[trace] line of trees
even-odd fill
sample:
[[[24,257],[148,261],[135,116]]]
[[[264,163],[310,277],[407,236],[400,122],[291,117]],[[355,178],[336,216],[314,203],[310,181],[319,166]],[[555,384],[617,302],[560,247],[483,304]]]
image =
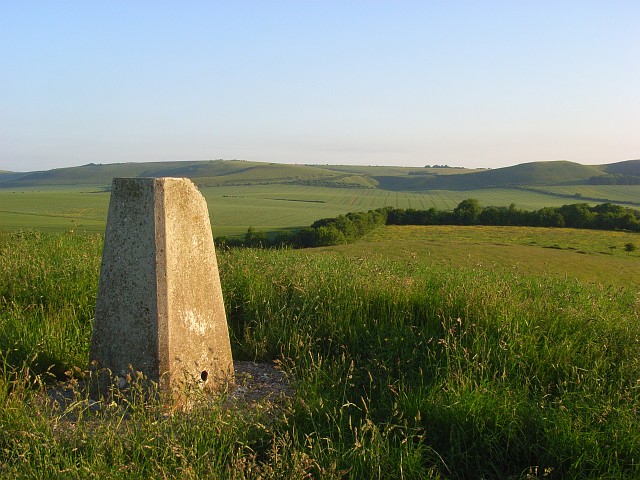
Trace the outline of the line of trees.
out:
[[[513,203],[508,207],[498,207],[492,206],[482,207],[477,199],[465,199],[452,211],[441,211],[434,208],[428,210],[398,209],[387,209],[387,225],[473,225],[506,226],[559,227],[612,230],[624,230],[640,232],[640,211],[610,203],[604,203],[593,206],[583,203],[565,205],[558,207],[545,207],[538,210],[530,211],[519,209]]]
[[[383,225],[471,225],[504,226],[561,227],[590,229],[640,231],[640,211],[610,203],[604,203],[593,206],[583,203],[564,205],[560,207],[545,207],[538,210],[530,211],[519,209],[513,203],[509,207],[481,206],[477,199],[467,199],[460,202],[451,212],[431,208],[427,210],[403,209],[386,207],[366,212],[353,212],[333,218],[327,218],[316,221],[311,226],[288,232],[283,232],[271,237],[250,227],[243,239],[227,239],[223,237],[216,238],[216,242],[219,246],[284,247],[302,248],[335,245],[348,243],[360,238],[369,232]]]
[[[386,224],[387,217],[386,209],[379,209],[366,212],[352,212],[332,218],[319,219],[309,227],[291,231],[280,232],[271,237],[250,227],[243,239],[228,239],[224,237],[216,237],[216,244],[224,248],[228,246],[269,247],[283,247],[304,248],[335,245],[349,243],[363,236],[369,232]]]

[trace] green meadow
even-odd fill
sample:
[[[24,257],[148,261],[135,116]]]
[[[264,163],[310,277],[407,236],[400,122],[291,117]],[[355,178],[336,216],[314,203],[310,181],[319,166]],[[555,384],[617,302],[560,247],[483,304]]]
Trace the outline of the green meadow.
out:
[[[307,250],[233,249],[217,253],[235,360],[270,362],[286,374],[291,388],[287,397],[260,400],[250,405],[225,403],[225,398],[196,398],[192,410],[169,412],[159,403],[139,397],[116,397],[98,407],[90,402],[82,383],[87,364],[102,244],[102,235],[36,231],[0,232],[0,474],[5,478],[229,478],[233,479],[296,478],[507,478],[640,478],[640,314],[639,291],[640,251],[625,251],[626,243],[639,243],[637,233],[507,227],[437,227],[383,227],[354,244]],[[66,387],[71,399],[65,410],[50,401],[52,389]]]
[[[366,236],[366,250],[358,243],[343,246],[343,251],[353,255],[361,254],[376,255],[382,258],[397,258],[410,257],[424,265],[445,266],[455,266],[461,268],[492,268],[507,274],[515,272],[525,275],[535,274],[557,279],[574,278],[584,283],[613,285],[625,288],[639,289],[640,283],[640,237],[637,233],[533,227],[441,226],[387,226]],[[630,243],[638,247],[634,252],[625,251],[625,246]]]

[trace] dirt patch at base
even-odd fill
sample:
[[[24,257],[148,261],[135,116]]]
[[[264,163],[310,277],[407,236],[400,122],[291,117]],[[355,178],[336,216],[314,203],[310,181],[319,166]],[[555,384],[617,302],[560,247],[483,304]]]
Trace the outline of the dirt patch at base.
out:
[[[249,406],[254,403],[259,402],[264,400],[275,401],[281,400],[291,396],[292,392],[289,380],[285,374],[275,365],[271,363],[262,363],[246,361],[234,361],[235,383],[235,388],[228,395],[228,402],[235,403],[240,403]]]
[[[234,361],[235,386],[223,395],[226,396],[223,405],[229,408],[248,408],[262,402],[277,403],[283,402],[293,394],[289,379],[279,368],[277,364],[246,361]],[[87,409],[91,411],[99,410],[104,407],[103,402],[89,399],[86,393],[86,383],[77,380],[65,381],[47,389],[47,395],[50,403],[54,410],[63,413],[76,408]]]

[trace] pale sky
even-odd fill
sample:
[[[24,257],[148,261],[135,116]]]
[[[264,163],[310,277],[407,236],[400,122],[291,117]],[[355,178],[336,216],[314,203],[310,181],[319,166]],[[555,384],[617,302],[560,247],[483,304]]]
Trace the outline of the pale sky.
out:
[[[85,164],[181,160],[242,159],[267,162],[422,166],[428,164],[493,168],[532,161],[567,160],[585,164],[600,164],[640,158],[640,1],[538,0],[481,1],[431,0],[261,0],[257,1],[61,0],[0,0],[0,170],[29,171]]]

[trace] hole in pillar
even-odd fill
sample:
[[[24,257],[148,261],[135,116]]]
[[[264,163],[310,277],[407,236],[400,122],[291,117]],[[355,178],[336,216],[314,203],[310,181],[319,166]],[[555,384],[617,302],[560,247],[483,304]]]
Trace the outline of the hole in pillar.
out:
[[[208,372],[205,370],[204,369],[201,373],[201,380],[204,382],[206,382],[208,377]]]

